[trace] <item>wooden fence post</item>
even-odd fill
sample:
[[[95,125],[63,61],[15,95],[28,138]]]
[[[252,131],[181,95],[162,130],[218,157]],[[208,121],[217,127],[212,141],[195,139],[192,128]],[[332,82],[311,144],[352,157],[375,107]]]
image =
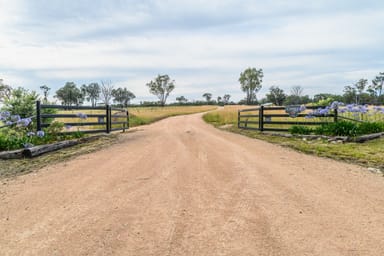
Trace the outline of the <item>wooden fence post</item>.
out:
[[[338,111],[336,107],[334,110],[334,121],[335,123],[338,122]]]
[[[240,127],[240,113],[241,113],[239,109],[238,111],[238,120],[237,124],[238,130]]]
[[[129,121],[130,121],[129,111],[128,110],[126,111],[127,117],[127,129],[131,128],[130,127]]]
[[[109,133],[110,133],[110,126],[111,128],[110,124],[111,120],[110,115],[110,106],[108,105],[106,105],[106,132]]]
[[[41,131],[41,103],[40,101],[36,101],[36,129],[37,131]]]
[[[259,130],[262,131],[264,130],[264,107],[265,106],[261,105],[259,111]]]

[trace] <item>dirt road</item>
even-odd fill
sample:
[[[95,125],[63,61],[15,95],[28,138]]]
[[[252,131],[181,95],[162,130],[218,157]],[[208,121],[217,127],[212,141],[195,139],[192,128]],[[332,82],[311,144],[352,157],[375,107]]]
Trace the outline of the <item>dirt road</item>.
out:
[[[384,255],[384,178],[356,166],[305,155],[260,141],[217,130],[203,122],[200,114],[170,118],[140,129],[136,132],[123,135],[122,142],[105,149],[23,176],[0,185],[0,255]]]

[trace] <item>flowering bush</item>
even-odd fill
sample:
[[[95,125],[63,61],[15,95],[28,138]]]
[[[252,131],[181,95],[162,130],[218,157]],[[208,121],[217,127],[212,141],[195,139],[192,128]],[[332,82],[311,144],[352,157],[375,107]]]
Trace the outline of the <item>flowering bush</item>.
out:
[[[11,150],[20,148],[25,147],[30,147],[34,145],[34,143],[39,143],[39,141],[43,140],[45,134],[44,131],[33,132],[32,119],[28,117],[26,118],[22,118],[18,115],[12,115],[9,111],[0,112],[0,121],[2,125],[0,128],[2,128],[0,131],[0,150]]]
[[[302,129],[295,127],[290,128],[290,132],[294,134],[307,134],[312,132],[319,135],[342,136],[350,136],[352,137],[360,135],[380,132],[384,132],[384,107],[377,106],[371,107],[367,105],[361,105],[353,104],[345,105],[341,102],[334,101],[328,106],[323,108],[319,108],[311,112],[309,112],[305,118],[318,118],[323,119],[327,118],[337,109],[339,122],[330,122],[317,127],[313,130],[309,129]]]
[[[328,106],[324,108],[319,108],[307,114],[306,118],[325,117],[331,114],[334,110],[338,110],[339,117],[343,119],[350,119],[358,121],[369,121],[367,122],[376,121],[384,121],[384,107],[378,106],[369,107],[368,105],[363,105],[351,104],[345,105],[341,102],[334,101]]]

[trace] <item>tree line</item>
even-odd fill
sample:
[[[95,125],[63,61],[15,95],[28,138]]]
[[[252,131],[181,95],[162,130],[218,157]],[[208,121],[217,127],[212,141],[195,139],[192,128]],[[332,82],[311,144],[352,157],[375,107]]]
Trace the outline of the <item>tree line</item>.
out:
[[[266,97],[259,100],[257,100],[256,93],[262,88],[263,70],[254,68],[248,68],[240,74],[239,81],[241,85],[241,89],[246,95],[244,99],[239,102],[239,104],[245,104],[249,105],[256,104],[271,103],[279,106],[284,105],[302,104],[313,103],[326,104],[332,101],[339,101],[350,104],[350,103],[359,104],[371,104],[380,105],[384,104],[384,95],[383,91],[384,77],[384,72],[381,72],[369,82],[368,79],[361,78],[354,84],[345,86],[342,94],[337,94],[321,93],[317,94],[312,98],[309,96],[303,94],[304,90],[303,86],[293,86],[290,90],[290,94],[285,93],[279,86],[274,85],[270,87]]]
[[[263,70],[250,67],[241,72],[238,80],[240,84],[240,88],[245,94],[245,98],[237,102],[230,101],[231,95],[225,94],[214,98],[212,93],[206,92],[201,95],[204,100],[199,101],[189,101],[186,97],[182,96],[175,97],[178,105],[189,105],[216,104],[220,105],[231,104],[243,104],[252,105],[270,103],[277,105],[288,105],[314,103],[325,105],[332,101],[341,101],[345,103],[384,105],[384,94],[383,90],[384,78],[384,72],[381,72],[371,80],[363,78],[351,85],[344,86],[343,94],[320,93],[311,97],[304,94],[304,88],[298,85],[291,87],[288,93],[278,86],[274,85],[269,87],[268,92],[264,98],[257,99],[256,95],[261,90],[264,75]],[[134,93],[124,87],[115,87],[111,81],[101,81],[100,83],[94,82],[78,86],[73,82],[66,82],[64,86],[60,88],[55,92],[54,97],[63,105],[69,106],[74,105],[83,105],[86,101],[93,106],[101,104],[111,105],[112,104],[123,107],[127,107],[135,97]],[[15,89],[5,83],[0,78],[0,103],[3,107],[12,106],[19,109],[16,111],[22,113],[27,112],[33,102],[41,98],[36,92],[25,89],[21,87]],[[166,75],[159,75],[146,84],[150,93],[154,95],[158,98],[158,102],[141,102],[140,105],[151,105],[162,106],[166,105],[167,99],[176,87],[175,81]],[[44,102],[48,102],[48,98],[51,88],[45,85],[39,87],[41,88]]]
[[[64,86],[57,90],[54,97],[61,101],[61,104],[66,106],[77,105],[82,105],[85,101],[89,102],[91,106],[95,106],[99,103],[105,105],[110,105],[112,101],[118,105],[123,107],[127,107],[131,100],[135,98],[134,94],[126,88],[120,88],[122,87],[114,88],[114,87],[111,81],[101,81],[101,84],[94,82],[87,85],[83,84],[80,88],[73,82],[67,82]],[[46,91],[47,87],[43,86],[41,88],[44,92],[44,100],[48,100],[47,99],[45,91]]]

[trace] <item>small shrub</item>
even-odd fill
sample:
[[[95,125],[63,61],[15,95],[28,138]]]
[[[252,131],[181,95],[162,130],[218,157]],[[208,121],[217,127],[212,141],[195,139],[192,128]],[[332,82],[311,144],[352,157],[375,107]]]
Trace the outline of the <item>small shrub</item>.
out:
[[[365,122],[360,124],[359,123],[357,132],[359,135],[375,133],[384,132],[384,123],[382,122]]]
[[[293,126],[289,128],[289,132],[292,134],[308,135],[312,133],[313,131],[314,130],[310,128],[305,126]]]
[[[356,123],[345,121],[338,121],[340,122],[326,124],[319,127],[315,129],[315,133],[320,135],[337,136],[348,136],[353,137],[357,135],[358,133],[358,126]]]

